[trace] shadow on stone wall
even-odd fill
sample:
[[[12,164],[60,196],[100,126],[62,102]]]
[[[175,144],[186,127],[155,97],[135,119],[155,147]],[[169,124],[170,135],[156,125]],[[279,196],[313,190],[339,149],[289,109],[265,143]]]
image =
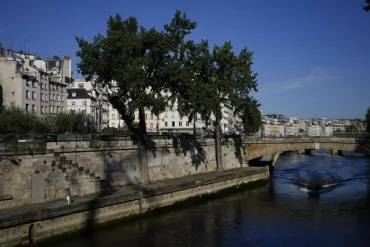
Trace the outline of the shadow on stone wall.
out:
[[[235,151],[234,152],[235,156],[241,166],[243,162],[243,144],[242,137],[238,135],[233,135],[235,136],[225,136],[226,143],[227,141],[228,143],[230,138],[231,139],[234,146]]]
[[[141,184],[139,177],[137,159],[133,155],[131,160],[126,157],[122,157],[119,152],[112,152],[107,152],[103,154],[104,170],[104,175],[96,186],[98,186],[97,190],[98,192],[95,198],[88,203],[88,209],[89,209],[85,224],[84,234],[89,237],[90,246],[95,246],[94,235],[97,223],[97,210],[108,202],[111,195],[120,193],[124,194],[135,193],[139,193],[142,198],[154,194],[154,191]],[[156,151],[155,142],[153,146],[148,148],[148,152],[153,152],[153,156]],[[132,172],[134,169],[137,173],[137,177],[132,177]],[[125,186],[120,186],[123,184],[118,184],[118,181],[125,181]]]
[[[174,150],[177,157],[178,156],[182,155],[186,156],[189,151],[192,163],[192,164],[195,168],[197,170],[202,163],[204,163],[207,170],[207,154],[202,145],[196,138],[196,136],[184,135],[180,135],[182,136],[173,137],[172,141]]]

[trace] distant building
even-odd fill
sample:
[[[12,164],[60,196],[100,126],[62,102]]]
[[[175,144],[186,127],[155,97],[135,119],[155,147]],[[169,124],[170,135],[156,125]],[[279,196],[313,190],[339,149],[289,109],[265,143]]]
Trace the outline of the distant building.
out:
[[[285,132],[284,125],[280,124],[266,124],[264,125],[263,126],[263,136],[266,137],[283,137],[285,136]]]
[[[308,136],[318,137],[321,136],[321,126],[319,125],[310,125],[308,128]]]
[[[298,131],[297,125],[295,124],[288,124],[290,125],[285,125],[284,128],[285,132],[285,136],[296,136]]]

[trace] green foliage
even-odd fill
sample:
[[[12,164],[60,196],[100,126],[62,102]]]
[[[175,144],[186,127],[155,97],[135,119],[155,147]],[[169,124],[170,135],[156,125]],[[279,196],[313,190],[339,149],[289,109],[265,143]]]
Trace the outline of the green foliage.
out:
[[[137,20],[133,16],[123,21],[120,15],[110,16],[107,25],[106,37],[100,34],[94,37],[91,43],[82,38],[76,37],[80,49],[76,54],[82,59],[78,64],[79,72],[89,79],[96,78],[96,82],[115,88],[109,98],[112,105],[119,113],[132,133],[141,137],[146,134],[144,109],[150,109],[156,116],[174,103],[179,86],[184,79],[181,72],[185,59],[184,52],[185,37],[195,28],[196,24],[187,19],[185,14],[177,11],[171,23],[164,26],[164,31],[159,31],[154,28],[147,29],[139,25]],[[134,114],[138,109],[140,117],[140,126],[134,126]]]
[[[348,125],[350,126],[345,126],[345,132],[357,132],[358,131],[356,126],[354,125]]]
[[[257,74],[253,72],[251,67],[253,63],[253,53],[244,47],[238,55],[233,52],[233,48],[230,42],[225,42],[223,46],[215,46],[211,54],[207,40],[202,40],[201,44],[188,44],[189,52],[187,67],[188,73],[194,76],[184,85],[178,100],[179,104],[178,108],[180,115],[184,116],[188,115],[192,116],[196,112],[200,113],[204,120],[209,120],[212,113],[217,119],[221,119],[222,115],[221,111],[222,105],[229,106],[234,110],[234,114],[242,119],[245,133],[254,132],[259,131],[262,121],[262,117],[258,107],[260,106],[257,101],[248,94],[252,91],[257,91]]]
[[[55,115],[36,116],[34,113],[27,112],[20,108],[13,105],[9,107],[4,109],[4,111],[0,113],[0,130],[4,132],[19,133],[29,134],[42,133],[64,133],[68,132],[79,133],[91,133],[95,132],[95,123],[93,119],[82,114],[70,115],[72,114],[62,113]],[[84,121],[88,122],[88,126],[84,128]]]
[[[370,133],[370,106],[367,110],[367,112],[365,116],[365,121],[367,125],[367,132]]]

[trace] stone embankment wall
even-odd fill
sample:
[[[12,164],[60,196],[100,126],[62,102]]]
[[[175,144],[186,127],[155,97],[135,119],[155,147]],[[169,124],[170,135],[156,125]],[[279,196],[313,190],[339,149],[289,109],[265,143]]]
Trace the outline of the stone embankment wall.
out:
[[[73,196],[80,196],[94,194],[107,187],[111,188],[129,184],[140,184],[138,147],[130,140],[105,142],[95,141],[86,141],[31,143],[0,144],[0,209],[10,207],[60,199],[65,198],[65,188],[70,188]],[[155,145],[147,155],[150,179],[156,181],[192,175],[216,170],[215,148],[213,139],[196,140],[192,139],[161,139],[155,141]],[[230,139],[223,142],[222,149],[225,170],[242,167],[242,152],[241,140]]]

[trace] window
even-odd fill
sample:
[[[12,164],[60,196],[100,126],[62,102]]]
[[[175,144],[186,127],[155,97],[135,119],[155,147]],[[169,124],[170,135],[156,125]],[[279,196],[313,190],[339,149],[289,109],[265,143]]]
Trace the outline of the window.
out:
[[[26,81],[26,86],[30,86],[30,82],[28,81]]]
[[[114,121],[115,118],[115,114],[112,114],[112,118]]]
[[[59,86],[58,87],[57,85],[56,90],[59,91]]]
[[[150,123],[150,128],[153,128],[153,123]]]
[[[64,111],[64,107],[61,107],[61,113],[65,112]]]
[[[64,102],[64,97],[65,96],[61,95],[61,101]]]
[[[40,97],[42,102],[44,102],[44,96],[42,92]]]
[[[65,88],[61,87],[61,92],[64,93],[64,89]]]
[[[56,99],[55,94],[53,94],[53,101],[57,100]]]
[[[49,99],[51,102],[52,98],[52,94],[49,95]]]
[[[26,104],[26,110],[28,113],[29,109],[29,104]]]
[[[179,125],[180,126],[182,126],[182,122],[180,120]]]
[[[149,114],[145,114],[145,119],[148,119],[147,115]]]
[[[42,83],[40,85],[42,90],[44,88],[44,84]]]
[[[85,115],[86,115],[86,110],[82,110],[82,114]]]
[[[150,114],[150,119],[153,119],[154,117],[153,113]]]
[[[55,106],[53,106],[53,111],[52,109],[53,113],[57,113],[55,111]]]
[[[75,102],[72,102],[72,105],[75,105]]]
[[[49,90],[52,90],[52,85],[50,83],[49,87]]]
[[[57,99],[58,103],[60,99],[59,97],[59,94],[57,94]]]
[[[83,101],[83,105],[86,105],[86,101],[87,100]]]
[[[172,121],[172,127],[175,127],[175,121]]]
[[[72,92],[72,97],[76,97],[76,92]]]
[[[72,110],[70,111],[72,115],[75,115],[75,110]]]
[[[165,122],[165,126],[168,126],[168,122]]]
[[[36,110],[35,105],[32,105],[32,112],[35,112]]]
[[[187,120],[186,122],[186,126],[189,126],[189,122]]]
[[[54,92],[56,89],[56,85],[53,86]]]
[[[45,114],[49,113],[48,112],[48,108],[46,106],[45,108]]]
[[[59,113],[59,106],[57,106],[57,112],[55,113]]]
[[[29,90],[26,90],[26,99],[30,99],[30,97]]]
[[[112,123],[112,127],[115,127],[115,123]]]
[[[36,86],[35,87],[35,82],[33,80],[32,85],[32,87],[35,88]]]
[[[35,91],[33,91],[32,94],[32,100],[35,100],[36,96],[35,98]]]
[[[41,114],[45,113],[44,112],[44,108],[45,107],[41,106]]]

